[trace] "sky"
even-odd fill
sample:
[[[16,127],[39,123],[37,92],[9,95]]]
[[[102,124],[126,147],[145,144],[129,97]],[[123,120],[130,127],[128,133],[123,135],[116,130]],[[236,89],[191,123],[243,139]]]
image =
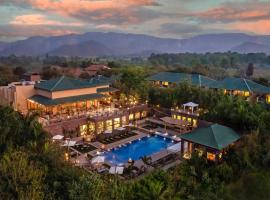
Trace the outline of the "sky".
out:
[[[135,33],[174,38],[188,38],[199,34],[218,33],[226,33],[231,32],[266,35],[270,33],[270,0],[0,0],[0,41],[12,41],[33,36],[54,36],[68,34],[79,34],[93,31]]]

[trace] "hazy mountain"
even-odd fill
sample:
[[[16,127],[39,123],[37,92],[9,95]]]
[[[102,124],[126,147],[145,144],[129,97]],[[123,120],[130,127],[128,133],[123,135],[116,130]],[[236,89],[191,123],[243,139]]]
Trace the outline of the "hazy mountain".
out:
[[[129,34],[109,32],[108,33],[100,32],[91,32],[83,34],[75,34],[50,37],[32,37],[28,39],[9,43],[0,43],[0,55],[10,55],[10,54],[35,56],[40,55],[44,55],[48,53],[51,55],[64,55],[68,56],[72,55],[81,56],[98,56],[113,55],[117,56],[128,55],[135,55],[146,56],[152,53],[170,53],[191,52],[195,53],[216,52],[236,51],[245,53],[246,52],[262,52],[269,53],[270,40],[270,36],[255,36],[239,33],[213,34],[200,35],[186,39],[180,39],[160,38],[146,35],[136,34]]]
[[[86,41],[88,42],[84,42],[77,44],[63,45],[50,52],[48,52],[49,55],[64,56],[77,56],[88,57],[86,56],[96,57],[106,55],[113,55],[113,51],[104,45],[94,41]]]

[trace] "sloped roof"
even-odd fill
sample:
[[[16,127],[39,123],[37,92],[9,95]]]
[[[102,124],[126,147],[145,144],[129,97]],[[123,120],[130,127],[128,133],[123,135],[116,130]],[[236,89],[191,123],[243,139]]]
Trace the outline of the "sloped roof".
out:
[[[208,147],[219,150],[221,150],[238,140],[240,137],[234,130],[228,127],[222,125],[216,124],[214,124],[210,126],[205,128],[199,128],[189,133],[184,134],[180,135],[180,138],[195,143]]]
[[[266,94],[270,93],[270,88],[257,83],[253,81],[248,79],[231,77],[228,77],[224,79],[220,81],[219,81],[211,86],[213,88],[225,89],[230,90],[236,90],[252,92],[253,93]]]
[[[91,94],[83,95],[67,97],[64,98],[50,99],[43,96],[37,95],[35,95],[29,98],[31,100],[45,106],[50,106],[62,104],[67,103],[71,103],[88,100],[104,98],[104,97],[108,97],[106,95],[98,93],[95,93]]]
[[[94,82],[89,82],[85,80],[72,78],[70,77],[64,76],[60,76],[62,77],[55,78],[47,81],[43,81],[35,85],[35,88],[52,92],[55,91],[71,90],[78,89],[93,87],[98,85],[102,85],[105,83],[98,82],[100,83]]]
[[[186,81],[189,82],[194,85],[201,87],[201,86],[205,87],[209,87],[211,85],[216,82],[215,80],[205,76],[198,74],[177,73],[172,72],[162,72],[158,73],[149,77],[148,80],[155,81],[162,81],[166,82],[177,83]]]
[[[97,88],[97,92],[100,93],[112,92],[116,92],[120,90],[117,89],[112,87],[105,87],[103,88]]]

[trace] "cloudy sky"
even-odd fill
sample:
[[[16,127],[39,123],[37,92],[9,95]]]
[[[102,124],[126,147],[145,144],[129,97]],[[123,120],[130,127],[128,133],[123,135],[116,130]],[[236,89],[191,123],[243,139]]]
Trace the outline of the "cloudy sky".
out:
[[[270,0],[0,0],[0,40],[5,41],[10,41],[38,35],[46,36],[88,32],[91,31],[108,31],[149,34],[162,37],[185,38],[195,35],[209,33],[240,32],[254,34],[270,34]]]

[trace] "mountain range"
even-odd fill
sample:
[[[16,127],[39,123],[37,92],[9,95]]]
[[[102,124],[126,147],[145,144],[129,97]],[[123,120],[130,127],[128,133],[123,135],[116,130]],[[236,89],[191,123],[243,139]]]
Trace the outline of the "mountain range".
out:
[[[6,43],[4,42],[0,42],[0,56],[16,55],[21,56],[41,56],[45,55],[70,56],[92,57],[103,56],[147,56],[153,53],[182,53],[186,52],[195,53],[218,52],[223,52],[232,51],[242,53],[250,53],[263,52],[269,54],[270,52],[270,36],[253,35],[249,35],[241,33],[235,33],[213,34],[200,35],[185,39],[162,38],[139,34],[130,34],[110,32],[89,32],[84,34],[74,34],[58,36],[45,37],[39,36],[33,37],[23,40]]]

